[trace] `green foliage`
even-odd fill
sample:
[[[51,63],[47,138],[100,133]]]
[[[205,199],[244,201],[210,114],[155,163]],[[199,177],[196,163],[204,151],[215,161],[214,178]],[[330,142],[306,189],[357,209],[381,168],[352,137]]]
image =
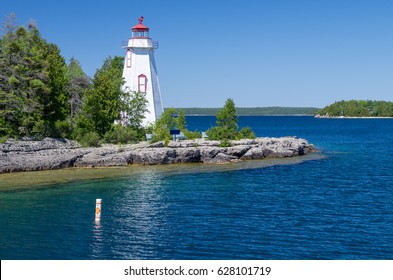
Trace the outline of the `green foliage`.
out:
[[[380,101],[362,100],[352,100],[348,101],[342,101],[336,102],[322,109],[318,113],[319,115],[323,116],[340,117],[338,116],[351,117],[393,117],[393,102]]]
[[[135,143],[139,141],[138,132],[133,129],[132,127],[128,126],[123,127],[121,124],[117,124],[112,126],[112,129],[105,133],[104,138],[105,143],[120,144],[122,144]]]
[[[185,137],[190,140],[203,137],[201,133],[197,131],[190,131],[186,128],[187,126],[185,117],[183,111],[178,112],[176,118],[176,110],[173,108],[166,108],[164,112],[161,116],[152,127],[151,132],[153,135],[151,141],[152,143],[160,141],[165,141],[167,144],[174,137],[170,133],[170,129],[178,129],[183,132]],[[151,131],[148,128],[147,131]]]
[[[256,136],[253,130],[249,127],[245,127],[241,129],[238,133],[238,134],[237,138],[240,139],[255,139],[256,137]]]
[[[5,24],[6,30],[0,41],[0,114],[3,124],[0,135],[9,135],[17,137],[24,136],[57,136],[64,133],[56,123],[66,120],[68,114],[68,97],[65,91],[65,63],[59,49],[55,44],[51,44],[42,38],[35,23],[30,23],[27,29],[22,26],[16,27],[13,22],[14,17]]]
[[[5,143],[9,137],[7,136],[9,135],[3,135],[5,136],[1,136],[0,139],[0,144]]]
[[[81,138],[77,139],[84,147],[99,147],[101,144],[100,140],[100,136],[97,132],[91,131],[82,136]]]
[[[230,143],[223,140],[231,140],[243,138],[255,138],[255,133],[249,128],[244,128],[238,133],[238,118],[236,112],[235,105],[232,99],[227,99],[226,103],[222,109],[218,111],[217,116],[217,126],[208,129],[206,132],[207,135],[210,140],[219,140],[223,141],[224,145]]]
[[[174,116],[175,112],[176,112],[174,108],[169,108],[164,111],[160,117],[156,122],[153,127],[153,135],[151,141],[152,143],[160,141],[169,141],[173,138],[170,134],[170,130],[176,123]]]
[[[190,131],[186,129],[185,129],[183,133],[184,133],[185,137],[189,140],[198,139],[198,138],[202,138],[202,136],[201,132],[197,131]]]
[[[122,76],[122,57],[109,58],[105,60],[103,65],[95,74],[92,88],[86,91],[83,99],[82,114],[84,114],[84,118],[78,120],[91,122],[93,131],[98,133],[102,138],[106,132],[110,130],[115,120],[118,119],[121,106],[120,97],[122,93],[120,88],[123,83]],[[81,124],[77,124],[77,126],[81,126]]]
[[[82,138],[83,138],[84,135],[92,131],[94,131],[94,129],[93,125],[88,117],[82,112],[81,112],[77,114],[75,118],[75,126],[72,131],[71,138],[78,140]]]
[[[206,133],[210,141],[211,140],[217,140],[228,139],[228,136],[224,128],[219,126],[214,126],[216,127],[212,127],[207,130]]]
[[[86,90],[91,87],[91,81],[89,77],[84,73],[80,64],[74,57],[72,57],[66,71],[67,83],[66,88],[69,96],[70,116],[69,120],[70,122],[70,126],[71,130],[74,129],[75,119],[76,115],[80,112],[82,105],[82,99]]]
[[[187,126],[184,112],[185,111],[181,110],[178,112],[177,121],[176,119],[177,123],[177,126],[181,131],[185,131]]]
[[[62,135],[68,135],[69,132],[66,125],[58,125],[59,123],[64,122],[69,115],[70,110],[69,105],[69,97],[66,91],[66,87],[67,81],[66,76],[67,66],[64,59],[61,55],[58,46],[54,44],[48,44],[48,56],[47,58],[49,62],[48,69],[48,81],[49,89],[48,96],[44,97],[44,118],[46,126],[45,136],[50,136],[59,137]],[[62,130],[63,127],[67,130]]]
[[[238,126],[237,122],[238,118],[236,112],[235,105],[233,100],[229,98],[225,103],[224,107],[218,111],[217,116],[217,126],[210,129],[206,132],[209,138],[213,140],[225,140],[236,139]]]
[[[230,147],[231,145],[230,141],[227,139],[223,139],[225,140],[221,140],[219,146],[220,147]]]
[[[145,114],[148,110],[148,102],[146,98],[146,93],[142,92],[127,91],[122,93],[120,100],[120,107],[121,111],[126,113],[127,117],[127,125],[132,127],[135,130],[140,132],[143,131],[143,122]]]
[[[236,111],[234,102],[233,100],[229,98],[225,103],[224,107],[217,113],[217,122],[216,120],[217,126],[225,128],[226,132],[230,134],[235,134],[238,128],[238,124],[237,123],[238,119]]]
[[[71,136],[71,129],[69,120],[57,120],[54,125],[54,131],[56,131],[56,137],[65,138]]]

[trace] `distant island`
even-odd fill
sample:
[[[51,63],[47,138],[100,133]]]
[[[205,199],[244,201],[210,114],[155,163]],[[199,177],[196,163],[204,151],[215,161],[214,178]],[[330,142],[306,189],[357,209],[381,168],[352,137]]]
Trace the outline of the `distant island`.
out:
[[[251,116],[284,115],[311,115],[311,116],[315,115],[319,112],[320,108],[310,107],[237,107],[236,112],[238,116]],[[195,107],[193,108],[176,108],[177,111],[183,111],[185,115],[211,116],[215,116],[221,108],[201,108]]]
[[[393,102],[382,101],[360,100],[352,100],[346,101],[342,100],[325,107],[319,111],[315,116],[320,118],[339,117],[363,117],[367,118],[388,117],[393,117]]]

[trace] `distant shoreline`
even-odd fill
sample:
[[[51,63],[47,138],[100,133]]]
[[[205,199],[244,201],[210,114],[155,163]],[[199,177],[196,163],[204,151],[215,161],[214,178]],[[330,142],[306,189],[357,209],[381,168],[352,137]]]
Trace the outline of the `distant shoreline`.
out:
[[[284,116],[293,117],[298,117],[307,116],[312,117],[315,115],[313,114],[262,114],[258,115],[254,114],[246,115],[242,114],[238,114],[239,117],[260,117],[262,116],[277,117],[275,116],[280,117]],[[214,117],[217,115],[209,114],[187,114],[186,112],[185,116],[209,116]]]
[[[393,117],[373,117],[367,116],[363,117],[359,117],[341,116],[320,116],[316,115],[315,118],[326,119],[392,119]]]
[[[319,112],[320,108],[312,107],[280,107],[276,106],[274,107],[236,107],[236,112],[238,116],[313,116]],[[186,116],[216,116],[221,108],[217,108],[189,107],[177,107],[175,111],[183,111]]]

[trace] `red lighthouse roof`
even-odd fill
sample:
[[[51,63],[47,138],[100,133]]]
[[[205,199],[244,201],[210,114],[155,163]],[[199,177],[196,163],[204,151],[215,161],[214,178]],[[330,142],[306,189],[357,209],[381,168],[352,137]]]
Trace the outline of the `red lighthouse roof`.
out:
[[[136,25],[132,27],[132,31],[149,31],[149,28],[146,26],[142,24],[144,18],[142,15],[139,19],[139,23]]]

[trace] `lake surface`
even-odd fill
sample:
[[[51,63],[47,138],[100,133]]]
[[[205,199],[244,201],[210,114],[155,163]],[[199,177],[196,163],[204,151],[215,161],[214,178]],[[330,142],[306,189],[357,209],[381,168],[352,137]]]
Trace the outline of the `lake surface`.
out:
[[[316,119],[312,117],[239,117],[239,126],[251,126],[258,136],[297,136],[307,139],[319,149],[318,153],[293,159],[241,162],[227,165],[209,166],[196,164],[164,166],[93,169],[77,169],[0,175],[0,259],[393,259],[393,119]],[[215,123],[215,117],[187,117],[188,129],[204,131]],[[98,224],[94,222],[95,198],[102,198],[102,221]]]

